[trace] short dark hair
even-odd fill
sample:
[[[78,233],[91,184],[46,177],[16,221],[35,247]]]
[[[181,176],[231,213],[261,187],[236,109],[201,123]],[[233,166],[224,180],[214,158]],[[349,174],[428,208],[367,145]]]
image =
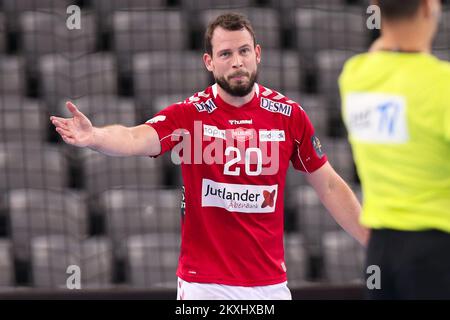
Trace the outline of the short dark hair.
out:
[[[385,18],[389,20],[394,20],[408,18],[413,17],[418,11],[420,7],[423,0],[407,0],[403,1],[395,0],[375,0],[374,3],[380,7],[381,15]]]
[[[256,40],[253,28],[250,22],[246,16],[239,13],[229,12],[231,13],[226,13],[219,16],[208,24],[205,34],[204,42],[205,50],[208,54],[212,55],[212,44],[211,42],[214,31],[217,27],[221,27],[226,30],[233,31],[247,29],[253,38],[254,46],[256,46]]]

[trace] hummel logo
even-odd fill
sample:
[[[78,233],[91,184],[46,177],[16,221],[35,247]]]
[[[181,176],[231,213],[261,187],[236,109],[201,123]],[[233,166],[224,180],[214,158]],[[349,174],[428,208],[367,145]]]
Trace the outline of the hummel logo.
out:
[[[249,124],[252,124],[252,119],[248,120],[229,120],[229,123],[232,125]]]

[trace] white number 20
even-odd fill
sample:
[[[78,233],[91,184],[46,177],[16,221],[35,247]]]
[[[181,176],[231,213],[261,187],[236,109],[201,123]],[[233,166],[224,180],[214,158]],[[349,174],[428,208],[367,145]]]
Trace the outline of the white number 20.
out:
[[[245,173],[250,176],[256,176],[261,174],[262,170],[262,151],[258,148],[248,148],[245,152]],[[225,151],[225,156],[229,156],[232,152],[236,152],[236,157],[225,163],[224,168],[224,175],[239,176],[240,174],[240,169],[241,168],[237,167],[233,170],[230,169],[231,166],[241,161],[241,154],[239,149],[235,147],[227,147]],[[257,163],[256,170],[252,171],[250,167],[250,157],[252,152],[255,152],[257,157]]]

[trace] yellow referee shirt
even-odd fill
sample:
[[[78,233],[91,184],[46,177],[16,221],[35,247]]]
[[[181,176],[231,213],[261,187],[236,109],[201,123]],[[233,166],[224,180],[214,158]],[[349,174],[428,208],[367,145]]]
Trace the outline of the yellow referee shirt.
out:
[[[342,102],[342,115],[347,128],[364,195],[363,210],[361,221],[363,225],[373,228],[387,228],[401,230],[411,230],[438,229],[450,233],[450,64],[425,53],[405,53],[380,51],[355,56],[346,63],[339,80]]]

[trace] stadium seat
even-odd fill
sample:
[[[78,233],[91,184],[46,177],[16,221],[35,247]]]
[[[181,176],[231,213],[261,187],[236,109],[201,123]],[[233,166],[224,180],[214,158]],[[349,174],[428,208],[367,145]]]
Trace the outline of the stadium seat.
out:
[[[323,247],[322,238],[323,234],[328,231],[334,231],[340,229],[339,225],[335,221],[334,219],[322,204],[315,191],[311,186],[305,185],[297,188],[295,196],[297,203],[297,221],[298,231],[304,235],[304,245],[305,247],[311,255],[317,256],[321,256]]]
[[[347,50],[354,53],[363,51],[368,48],[370,40],[369,31],[365,24],[366,22],[364,12],[361,7],[354,7],[348,6],[338,9],[334,8],[324,9],[320,8],[308,9],[301,8],[296,10],[295,22],[297,38],[297,47],[300,53],[305,59],[311,67],[314,67],[314,56],[316,52],[323,50],[330,50],[334,49],[341,50]]]
[[[154,187],[161,186],[163,182],[163,173],[161,169],[162,164],[161,159],[151,159],[147,157],[109,157],[100,153],[92,151],[89,149],[82,149],[82,161],[84,164],[84,177],[85,185],[91,197],[95,197],[104,191],[116,187],[130,186],[147,187]]]
[[[171,105],[175,103],[181,102],[192,96],[194,92],[185,92],[187,93],[182,93],[164,94],[155,96],[152,100],[151,104],[151,110],[154,112],[158,112]],[[143,105],[142,108],[145,108],[144,111],[145,112],[147,117],[150,118],[152,115],[148,113],[149,109],[148,110],[149,104],[145,105],[147,106]]]
[[[449,42],[450,36],[450,6],[446,6],[448,7],[443,7],[444,9],[442,13],[441,22],[437,33],[433,43],[433,47],[436,49],[450,51],[450,46]]]
[[[13,142],[31,143],[34,142],[44,142],[46,135],[47,120],[46,115],[42,108],[40,108],[38,101],[24,98],[19,96],[6,95],[8,96],[0,96],[0,143]]]
[[[319,95],[309,94],[303,94],[297,91],[286,91],[285,95],[292,100],[298,103],[305,111],[313,125],[315,130],[315,134],[320,138],[324,137],[328,135],[329,123],[329,105],[325,98]]]
[[[132,63],[132,58],[133,54],[140,52],[168,50],[166,51],[178,51],[188,49],[188,33],[186,32],[188,25],[180,11],[171,10],[169,11],[119,11],[114,13],[113,20],[113,37],[114,49],[118,57],[120,72],[125,74],[130,72]]]
[[[238,9],[244,7],[248,7],[254,4],[257,1],[251,0],[180,0],[183,9],[194,10],[203,10],[213,8]]]
[[[178,261],[180,242],[180,235],[177,233],[159,233],[155,234],[150,234],[130,236],[126,241],[127,251],[127,273],[130,286],[136,288],[165,288],[176,289],[177,282],[176,271]]]
[[[364,248],[354,239],[344,231],[327,232],[323,235],[324,253],[324,267],[326,280],[334,284],[360,283],[363,281],[364,269]]]
[[[68,288],[68,285],[75,283],[68,278],[75,273],[67,267],[72,266],[79,267],[80,275],[80,289],[91,289],[106,288],[111,286],[112,276],[112,260],[111,247],[108,239],[104,238],[89,238],[82,240],[62,235],[51,235],[40,236],[32,238],[32,257],[33,285],[37,288]]]
[[[83,195],[64,190],[48,189],[15,189],[9,191],[8,195],[9,205],[9,212],[11,224],[11,232],[14,248],[14,253],[16,258],[22,261],[28,261],[30,258],[30,246],[35,240],[31,241],[33,237],[53,234],[70,236],[79,239],[86,236],[88,231],[88,224],[87,209]]]
[[[7,41],[6,24],[6,20],[3,14],[0,11],[0,53],[4,53],[6,51],[7,45],[6,47]]]
[[[318,79],[318,92],[327,98],[332,105],[330,106],[339,113],[340,106],[338,102],[340,98],[339,95],[338,78],[346,61],[354,55],[354,53],[348,51],[332,50],[326,50],[322,51],[319,51],[316,56],[317,73]]]
[[[14,285],[14,267],[12,253],[12,245],[10,240],[5,238],[0,238],[0,288],[10,287]]]
[[[258,82],[267,87],[278,91],[282,93],[289,90],[298,91],[302,89],[302,82],[303,70],[300,65],[300,58],[296,51],[282,50],[262,50],[261,64],[259,66],[259,71]]]
[[[77,59],[89,53],[93,53],[96,49],[97,42],[96,35],[96,27],[95,16],[92,14],[83,14],[80,19],[81,29],[69,29],[66,24],[67,15],[64,10],[64,14],[44,12],[35,12],[29,11],[21,14],[20,19],[22,31],[22,49],[26,59],[28,69],[33,75],[37,70],[38,61],[40,57],[46,54],[60,54],[67,59]]]
[[[0,96],[9,94],[14,95],[25,95],[25,67],[24,60],[16,56],[0,55]]]
[[[99,201],[106,215],[107,228],[109,236],[114,240],[116,244],[122,242],[127,236],[148,233],[177,232],[180,230],[181,208],[181,190],[165,189],[137,188],[128,187],[124,188],[108,190],[101,194]]]
[[[19,17],[23,12],[28,11],[36,11],[50,13],[56,13],[63,17],[67,17],[66,10],[68,6],[72,4],[73,1],[69,0],[38,0],[3,0],[3,10],[7,18],[7,23],[11,31],[16,32],[20,29]]]
[[[209,74],[204,65],[202,59],[202,53],[189,51],[160,51],[156,52],[152,52],[136,54],[133,58],[133,71],[135,94],[137,100],[141,103],[148,104],[156,95],[177,93],[182,92],[190,92],[191,95],[196,92],[204,90],[208,85]]]
[[[351,147],[347,139],[347,138],[325,138],[320,138],[320,139],[323,150],[326,154],[330,163],[339,175],[348,183],[354,183],[356,174],[354,164]]]
[[[291,287],[301,286],[307,278],[308,268],[308,254],[306,249],[304,246],[304,241],[303,237],[301,233],[295,232],[297,233],[285,233],[284,237],[285,255],[285,262],[287,269],[287,275],[290,288]]]
[[[279,16],[276,10],[269,8],[264,8],[253,7],[249,8],[238,9],[238,12],[245,14],[251,22],[254,29],[257,42],[261,45],[263,49],[279,49],[281,45],[281,34]],[[201,18],[202,24],[201,29],[205,31],[207,24],[221,14],[230,11],[226,9],[211,9],[201,12]]]
[[[59,54],[43,56],[40,61],[40,79],[42,83],[42,89],[44,98],[51,111],[58,111],[56,104],[63,99],[72,99],[82,97],[86,95],[103,94],[117,94],[117,80],[116,63],[114,58],[111,54],[105,53],[96,53],[73,59],[69,59]]]
[[[96,0],[91,2],[94,10],[96,14],[99,27],[101,33],[107,34],[112,32],[112,25],[113,13],[117,11],[146,11],[158,9],[162,9],[166,8],[167,4],[167,0]]]
[[[126,126],[133,126],[137,125],[136,108],[132,99],[125,98],[114,95],[110,95],[94,94],[71,100],[77,107],[81,111],[89,118],[94,125],[100,127],[113,124],[120,124]],[[59,111],[59,115],[65,117],[71,117],[70,113],[67,109],[64,101],[63,100],[58,104]]]
[[[327,8],[331,6],[344,6],[346,1],[347,0],[291,0],[269,0],[270,7],[285,9],[289,9],[291,10],[295,8],[304,7],[309,8],[307,7],[312,7],[316,8],[319,7],[323,7]]]
[[[52,145],[33,143],[18,144],[16,141],[10,143],[0,144],[0,191],[21,188],[56,188],[58,189],[67,187],[68,183],[68,169],[67,162],[64,155],[59,148]]]

